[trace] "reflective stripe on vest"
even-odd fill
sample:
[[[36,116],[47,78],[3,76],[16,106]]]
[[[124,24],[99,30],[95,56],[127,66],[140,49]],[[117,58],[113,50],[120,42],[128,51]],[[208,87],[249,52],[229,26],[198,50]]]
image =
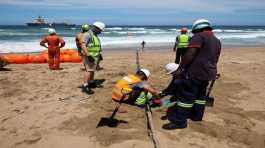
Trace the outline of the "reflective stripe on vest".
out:
[[[193,104],[184,103],[179,101],[178,103],[177,101],[177,106],[179,106],[183,108],[192,108]]]
[[[91,40],[87,46],[89,50],[88,51],[90,55],[91,56],[95,59],[97,60],[101,51],[101,44],[99,39],[96,35],[95,36],[93,32],[90,32]]]
[[[206,100],[195,100],[194,104],[195,103],[196,104],[205,105],[206,104]]]
[[[179,34],[178,41],[178,46],[176,47],[181,48],[187,48],[189,43],[189,36],[186,34],[181,34],[180,36]]]
[[[145,92],[141,92],[139,96],[136,100],[135,103],[136,105],[140,105],[140,106],[145,104],[148,99],[149,101],[152,97],[152,95],[149,91],[147,94]]]
[[[123,94],[124,93],[130,93],[132,91],[132,87],[131,89],[130,85],[136,84],[142,81],[141,79],[134,75],[128,75],[122,78],[122,79],[118,81],[113,89],[112,94],[112,99],[119,101],[122,98]],[[124,91],[126,92],[122,92],[123,91]]]

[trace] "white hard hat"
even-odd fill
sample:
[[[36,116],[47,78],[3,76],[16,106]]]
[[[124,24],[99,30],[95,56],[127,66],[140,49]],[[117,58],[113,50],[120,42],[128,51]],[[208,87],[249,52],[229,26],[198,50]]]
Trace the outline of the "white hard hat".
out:
[[[208,27],[212,28],[211,22],[205,19],[200,19],[196,20],[193,24],[192,28],[192,32],[196,30],[201,29]]]
[[[146,69],[141,69],[140,71],[144,73],[147,78],[149,78],[150,74],[150,71]]]
[[[102,31],[104,31],[105,27],[105,24],[102,22],[96,22],[94,23],[93,24],[93,25],[100,29]]]
[[[48,31],[49,34],[55,34],[56,32],[57,31],[53,28],[49,28]]]
[[[177,70],[179,66],[179,64],[173,63],[168,63],[165,67],[165,68],[167,72],[167,74],[171,74]]]

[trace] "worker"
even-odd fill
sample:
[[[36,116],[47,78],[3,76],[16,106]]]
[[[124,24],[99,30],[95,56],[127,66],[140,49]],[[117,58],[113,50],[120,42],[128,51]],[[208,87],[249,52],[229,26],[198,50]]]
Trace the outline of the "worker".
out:
[[[200,19],[195,21],[192,27],[192,32],[194,35],[191,39],[189,44],[188,49],[182,59],[178,68],[174,73],[174,79],[178,81],[175,81],[181,83],[177,85],[173,84],[178,89],[172,91],[177,91],[177,102],[175,106],[173,106],[171,111],[169,111],[167,117],[170,122],[161,127],[167,130],[186,128],[187,126],[187,120],[188,118],[194,121],[202,121],[203,118],[206,100],[205,101],[206,91],[209,81],[216,79],[217,69],[217,63],[220,55],[221,49],[221,43],[219,39],[212,32],[213,28],[211,24],[208,20]],[[169,90],[164,90],[162,94],[166,94],[170,92]]]
[[[6,67],[4,66],[8,65],[8,63],[4,58],[0,56],[0,70],[4,68],[2,67]]]
[[[84,34],[89,31],[90,27],[88,24],[83,24],[81,27],[81,31],[77,34],[75,39],[77,50],[78,48],[78,53],[80,57],[81,55],[81,58],[83,58],[83,54],[81,46],[82,41],[84,38]],[[84,70],[85,68],[81,68],[81,70]],[[85,67],[85,65],[83,66]]]
[[[95,92],[91,89],[97,87],[96,85],[97,85],[94,80],[94,72],[96,68],[96,65],[99,59],[100,53],[102,49],[101,48],[101,43],[99,37],[98,39],[98,35],[105,29],[105,24],[101,22],[95,22],[92,27],[88,31],[84,33],[82,42],[81,43],[82,53],[83,55],[82,56],[83,62],[85,66],[85,70],[84,81],[82,88],[82,92],[89,94],[93,94]]]
[[[168,63],[165,67],[167,74],[168,74],[172,75],[172,79],[170,83],[167,88],[162,91],[162,94],[165,95],[170,95],[174,96],[175,95],[176,97],[176,93],[178,93],[178,91],[176,90],[179,85],[181,79],[177,79],[175,73],[176,75],[176,72],[179,66],[179,64],[173,63]]]
[[[52,70],[59,70],[60,68],[60,48],[64,47],[65,45],[65,41],[60,37],[56,34],[56,30],[52,28],[49,28],[48,31],[49,35],[48,35],[41,40],[40,45],[46,48],[48,48],[48,55],[49,55],[48,59],[49,69]]]
[[[145,49],[146,42],[143,40],[141,43],[143,53],[144,51],[144,47]]]
[[[168,63],[165,67],[166,72],[168,75],[172,75],[172,79],[167,88],[162,91],[159,95],[161,95],[153,102],[157,105],[155,106],[168,106],[167,114],[172,110],[172,107],[174,110],[174,106],[171,105],[178,101],[179,93],[180,93],[183,86],[181,85],[183,82],[183,80],[176,77],[176,72],[179,66],[179,64],[173,63]],[[167,119],[167,115],[166,115],[161,117],[162,120],[166,120]],[[164,98],[165,96],[169,96],[168,95],[172,96],[169,98]]]
[[[153,98],[153,96],[158,96],[159,92],[153,88],[149,86],[146,82],[150,76],[150,71],[146,69],[140,69],[140,70],[135,73],[137,74],[130,74],[124,77],[116,83],[112,93],[112,99],[115,101],[120,101],[124,93],[125,94],[129,94],[125,99],[123,102],[126,103],[139,106],[144,106],[146,102]]]
[[[167,74],[170,75],[172,75],[172,79],[170,83],[166,89],[165,89],[160,93],[158,98],[157,98],[153,101],[155,106],[166,106],[173,102],[177,101],[178,93],[178,87],[181,87],[181,79],[176,79],[175,74],[179,66],[179,64],[173,63],[169,63],[165,65],[165,69]],[[173,96],[169,99],[164,97],[168,95],[169,95]],[[165,100],[167,104],[162,104],[165,103]]]
[[[190,39],[189,35],[186,33],[188,33],[188,29],[184,27],[184,29],[183,27],[180,31],[181,33],[180,35],[176,37],[176,41],[174,46],[173,51],[176,52],[175,63],[179,64],[182,56],[184,55],[187,49],[188,44]],[[176,49],[177,47],[177,51]]]
[[[81,42],[82,44],[83,36],[84,34],[89,31],[89,27],[90,28],[88,24],[85,24],[81,26],[81,32],[79,32],[76,36],[75,40],[76,42],[76,46],[78,50],[79,55],[82,57],[83,54],[82,53]]]

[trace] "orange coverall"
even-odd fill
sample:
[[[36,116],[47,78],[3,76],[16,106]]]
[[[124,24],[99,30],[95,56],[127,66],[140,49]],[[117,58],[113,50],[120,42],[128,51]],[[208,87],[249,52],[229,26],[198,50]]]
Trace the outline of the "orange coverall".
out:
[[[49,58],[48,62],[49,66],[49,69],[54,70],[58,70],[60,67],[60,48],[64,47],[65,43],[65,41],[57,35],[55,34],[51,34],[53,35],[49,35],[45,37],[44,37],[40,43],[40,45],[45,47],[48,48],[48,52]],[[45,45],[47,42],[48,46]]]

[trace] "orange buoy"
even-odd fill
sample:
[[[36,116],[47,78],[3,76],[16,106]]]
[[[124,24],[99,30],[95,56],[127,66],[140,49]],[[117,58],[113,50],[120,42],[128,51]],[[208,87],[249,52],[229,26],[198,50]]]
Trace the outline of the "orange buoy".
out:
[[[30,64],[33,59],[35,55],[28,55],[28,61]]]
[[[28,58],[30,63],[46,63],[47,60],[46,59],[42,54],[38,55],[29,55]]]
[[[61,62],[71,62],[71,55],[65,54],[63,54],[59,57],[63,57],[59,59],[63,61]]]
[[[48,54],[41,54],[41,57],[42,55],[45,59],[47,63],[49,57]]]
[[[75,63],[79,63],[83,61],[82,60],[81,58],[78,54],[76,55],[72,55],[71,58],[71,62]]]
[[[20,54],[6,54],[8,55],[4,55],[3,57],[8,63],[13,64],[22,64],[29,63],[28,59],[28,55]]]
[[[6,61],[11,64],[18,64],[35,63],[46,63],[48,60],[49,59],[48,50],[44,50],[39,54],[6,54],[1,57]],[[79,63],[83,60],[82,59],[79,55],[77,50],[73,49],[68,49],[66,50],[61,50],[60,55],[60,62],[66,62]]]
[[[67,49],[62,52],[65,54],[72,55],[78,53],[77,50],[73,49]]]

